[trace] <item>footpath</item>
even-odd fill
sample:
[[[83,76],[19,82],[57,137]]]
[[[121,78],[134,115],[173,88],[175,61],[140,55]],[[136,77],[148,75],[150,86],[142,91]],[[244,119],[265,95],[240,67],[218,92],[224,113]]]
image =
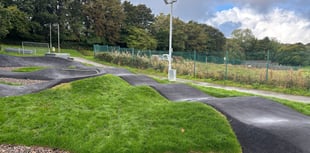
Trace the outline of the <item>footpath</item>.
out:
[[[259,90],[253,89],[249,89],[237,87],[226,86],[209,83],[196,81],[192,80],[182,79],[178,78],[177,77],[176,82],[185,83],[192,83],[192,84],[206,87],[219,88],[219,89],[232,90],[240,92],[252,94],[260,96],[271,97],[288,100],[298,102],[305,103],[309,103],[310,105],[310,97],[304,96],[299,96],[286,94],[268,91]],[[85,59],[77,57],[74,57],[74,60],[80,62],[90,64],[94,66],[101,67],[111,67],[98,63]],[[162,77],[154,76],[148,76],[156,78],[161,78],[162,80]]]

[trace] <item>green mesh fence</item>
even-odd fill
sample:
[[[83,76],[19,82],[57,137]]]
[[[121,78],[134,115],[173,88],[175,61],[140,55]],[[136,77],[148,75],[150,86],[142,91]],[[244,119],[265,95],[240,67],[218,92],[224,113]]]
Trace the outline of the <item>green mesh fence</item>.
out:
[[[222,80],[229,80],[242,83],[257,85],[265,84],[287,88],[296,87],[306,89],[310,92],[310,69],[306,68],[286,66],[282,66],[276,63],[273,63],[265,57],[269,57],[266,55],[260,55],[260,59],[250,60],[241,60],[237,58],[232,58],[228,51],[222,56],[224,57],[212,56],[202,52],[197,52],[193,51],[189,52],[182,52],[174,51],[172,55],[172,68],[176,70],[178,75],[194,77],[203,79]],[[140,50],[132,48],[123,48],[116,46],[110,46],[94,45],[94,55],[103,60],[116,64],[130,66],[144,69],[151,68],[157,71],[166,73],[168,68],[168,51],[162,51]]]

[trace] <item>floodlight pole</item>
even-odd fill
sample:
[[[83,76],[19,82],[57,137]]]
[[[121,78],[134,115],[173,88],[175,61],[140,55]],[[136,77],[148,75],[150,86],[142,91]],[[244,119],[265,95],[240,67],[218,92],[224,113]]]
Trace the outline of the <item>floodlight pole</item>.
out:
[[[173,14],[173,3],[170,3],[171,7],[170,18],[170,24],[169,39],[169,64],[168,71],[172,70],[171,69],[171,60],[173,48],[172,47],[172,38],[173,26],[172,28],[173,21],[172,23],[173,17],[172,18]]]
[[[173,25],[173,3],[174,3],[178,0],[164,0],[164,2],[168,5],[169,3],[171,7],[170,12],[170,23],[169,38],[169,50],[168,65],[168,79],[169,77],[169,73],[171,69],[172,55],[173,50],[172,45],[172,41]]]
[[[50,22],[49,26],[50,30],[49,28],[50,36],[50,40],[49,53],[52,51],[50,51],[52,47],[52,24]]]
[[[57,24],[58,32],[58,53],[60,53],[60,36],[59,23]]]

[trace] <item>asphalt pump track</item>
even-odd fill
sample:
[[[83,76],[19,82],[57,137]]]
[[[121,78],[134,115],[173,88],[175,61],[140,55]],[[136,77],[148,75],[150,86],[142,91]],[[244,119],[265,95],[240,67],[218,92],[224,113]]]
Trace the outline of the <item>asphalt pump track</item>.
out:
[[[98,76],[106,74],[112,74],[120,77],[133,86],[146,85],[150,86],[156,90],[164,97],[175,102],[202,102],[215,108],[226,116],[236,135],[242,147],[243,153],[310,153],[310,117],[297,112],[296,111],[281,104],[259,97],[245,97],[223,98],[216,98],[208,95],[196,89],[184,84],[160,84],[151,78],[144,75],[136,75],[124,69],[114,68],[105,68],[84,66],[83,64],[68,59],[64,59],[56,57],[16,57],[4,55],[0,55],[0,67],[14,67],[37,66],[49,67],[43,70],[29,73],[2,71],[0,69],[0,77],[5,77],[23,79],[48,80],[45,82],[31,85],[15,86],[0,84],[0,96],[12,96],[38,92],[57,85],[63,83],[85,78]]]

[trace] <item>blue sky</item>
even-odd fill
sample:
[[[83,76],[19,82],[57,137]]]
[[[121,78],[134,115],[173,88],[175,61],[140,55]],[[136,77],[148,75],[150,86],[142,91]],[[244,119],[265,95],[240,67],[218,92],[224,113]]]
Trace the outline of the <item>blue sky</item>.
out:
[[[267,36],[271,38],[274,38],[283,43],[295,43],[300,42],[305,43],[310,43],[310,0],[215,0],[178,0],[174,6],[174,16],[181,18],[184,21],[188,21],[192,20],[214,26],[222,31],[226,37],[230,37],[232,31],[237,28],[250,28],[257,38],[261,39]],[[166,5],[163,0],[126,0],[129,1],[134,5],[143,4],[152,9],[153,13],[156,15],[160,13],[168,14],[170,11],[170,7]]]

